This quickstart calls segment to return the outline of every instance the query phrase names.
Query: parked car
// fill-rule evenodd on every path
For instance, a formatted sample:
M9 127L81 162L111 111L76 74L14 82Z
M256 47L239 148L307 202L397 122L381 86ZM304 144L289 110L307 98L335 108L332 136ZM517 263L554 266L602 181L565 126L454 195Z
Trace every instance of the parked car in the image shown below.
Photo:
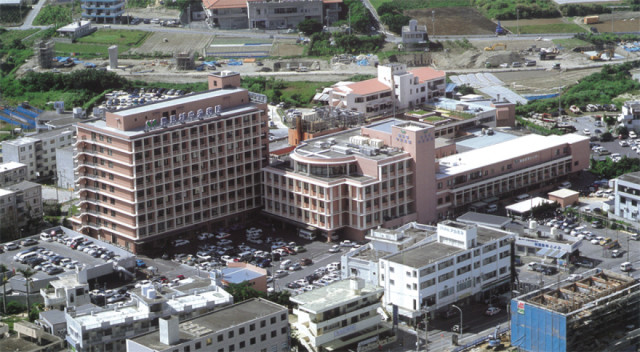
M617 250L613 250L611 254L612 258L617 258L622 257L623 253L621 250L615 249Z
M16 250L20 248L19 245L13 242L9 242L4 245L4 249L7 251Z
M35 245L39 242L38 241L32 238L27 238L29 239L22 240L21 243L22 246L30 246Z
M569 281L577 281L582 279L583 277L582 275L578 274L571 274L568 278Z
M173 245L176 247L187 245L191 242L187 240L185 240L179 239L174 241Z
M276 278L280 278L288 275L289 273L287 271L283 270L278 270L274 273L274 277Z
M340 246L338 245L333 245L328 251L331 253L335 253L340 252Z
M304 266L307 266L312 264L313 263L312 259L308 258L304 258L300 260L300 264Z
M490 307L485 311L485 315L490 316L492 316L498 314L501 310L500 308L496 307Z

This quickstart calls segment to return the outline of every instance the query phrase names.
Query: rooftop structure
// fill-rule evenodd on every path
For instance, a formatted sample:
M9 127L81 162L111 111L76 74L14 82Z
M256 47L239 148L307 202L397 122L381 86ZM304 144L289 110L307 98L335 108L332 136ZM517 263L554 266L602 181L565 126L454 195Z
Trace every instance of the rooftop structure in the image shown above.
M8 326L6 332L7 336L0 337L0 351L22 352L45 351L59 351L64 350L64 340L57 336L45 332L43 328L27 321L16 321L13 326L13 329L17 334L8 335Z
M409 26L402 26L402 43L406 45L407 44L426 44L428 39L427 34L427 29L425 25L418 25L418 21L414 19L409 21Z
M97 27L92 27L91 21L75 21L70 24L63 27L57 29L57 32L63 36L73 39L81 38L82 37L88 35L97 30Z
M44 300L45 307L51 309L61 309L65 307L73 307L91 303L89 293L89 285L86 281L82 281L82 276L77 272L72 272L64 275L60 275L57 280L50 282L51 288L41 289L40 293Z
M267 348L272 351L289 351L289 341L288 316L286 307L281 306L264 299L253 298L183 322L178 325L177 320L172 327L171 321L167 324L160 324L160 330L127 340L127 351L146 352L169 352L177 350L183 351L186 347L196 351L198 346L206 346L205 350L216 351L221 349L226 351L231 350L246 351Z
M584 278L574 282L564 281L557 286L553 285L514 298L511 302L511 343L529 351L572 351L591 350L595 346L614 346L629 343L629 336L625 334L629 324L633 324L636 330L640 314L640 283L630 277L606 270L595 269L587 273ZM553 329L548 328L552 321ZM620 309L615 307L625 307Z

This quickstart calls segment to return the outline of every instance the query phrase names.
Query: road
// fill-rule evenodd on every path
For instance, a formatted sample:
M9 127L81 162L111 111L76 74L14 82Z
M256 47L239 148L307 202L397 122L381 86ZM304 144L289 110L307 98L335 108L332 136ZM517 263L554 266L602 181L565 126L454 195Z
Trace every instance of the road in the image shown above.
M36 17L40 11L47 1L45 0L40 0L32 9L28 14L24 21L22 25L18 27L5 27L6 29L11 30L25 30L35 28L45 29L51 26L33 26L33 22Z

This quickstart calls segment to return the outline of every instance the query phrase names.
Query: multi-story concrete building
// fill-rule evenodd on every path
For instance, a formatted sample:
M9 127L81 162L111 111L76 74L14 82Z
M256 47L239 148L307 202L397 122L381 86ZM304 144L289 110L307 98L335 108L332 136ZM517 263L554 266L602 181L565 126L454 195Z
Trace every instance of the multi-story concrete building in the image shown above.
M76 154L74 146L70 146L62 148L56 150L56 174L57 186L61 188L68 189L74 189L75 185L75 156Z
M140 244L186 233L193 234L200 230L211 232L229 220L239 221L261 206L261 169L268 164L268 150L266 96L249 92L240 87L240 74L224 71L209 74L209 91L107 113L105 120L78 124L77 163L77 185L80 198L80 214L72 219L76 231L117 244L135 252Z
M431 312L448 308L450 304L458 302L470 302L472 298L478 301L482 300L484 293L501 286L510 287L511 268L514 234L505 231L451 221L445 221L438 224L437 239L428 243L418 245L380 259L379 264L379 283L384 289L384 303L389 309L393 305L397 305L399 314L408 319L414 319L423 314L421 309L427 307Z
M124 12L125 4L125 0L82 0L82 19L88 19L96 23L119 23Z
M435 220L435 198L426 195L435 193L435 164L433 127L418 123L396 120L387 120L364 127L336 133L304 142L293 151L288 162L276 162L264 169L264 184L265 212L285 221L292 221L317 227L326 237L336 237L342 234L350 238L362 239L367 230L378 226L395 227L411 221L426 223Z
M630 130L639 131L640 133L640 101L626 101L621 108L621 112L618 118L618 122L622 124Z
M127 340L127 352L147 352L206 351L231 352L236 351L290 351L288 312L287 308L260 298L255 298L226 307L205 315L179 323L177 317L160 318L158 331Z
M11 161L0 164L0 188L15 184L26 180L27 174L27 165L17 162Z
M83 308L81 312L69 307L66 312L67 330L66 339L71 349L79 352L86 351L112 351L117 352L126 350L126 339L136 337L158 329L158 319L176 316L181 321L191 319L233 303L233 297L218 286L208 281L204 282L195 282L185 285L186 289L162 287L149 284L131 291L131 301L123 305L104 309L96 306L91 309Z
M387 333L389 328L381 324L381 316L376 312L379 307L383 289L374 285L368 284L359 278L338 281L320 288L290 298L294 306L293 314L297 316L297 320L294 326L298 331L300 341L309 351L340 350L346 350L348 346L356 346L358 342Z
M438 218L445 218L461 213L474 203L490 197L499 197L512 196L565 180L571 175L589 167L589 138L575 134L560 136L543 136L533 134L439 159L436 174L437 189L436 193Z
M640 172L634 172L632 173L625 174L617 178L615 182L615 189L614 193L615 199L615 208L614 212L617 216L636 222L640 221L639 215L640 209Z
M2 142L3 150L3 158L5 162L11 161L21 163L27 165L27 179L31 181L51 179L56 176L56 150L75 144L73 128L64 129L51 131L41 133L8 141Z
M401 64L378 65L378 77L356 83L335 85L329 95L329 105L342 108L346 108L364 113L368 116L379 115L408 109L417 108L422 104L437 97L444 96L446 87L445 72L426 67L417 68L407 71L406 65Z
M427 35L427 29L425 25L419 25L417 20L413 19L409 21L409 26L402 26L402 44L426 44L428 38Z
M264 186L265 212L284 222L302 227L313 226L328 238L343 235L353 239L363 239L367 230L380 226L392 228L414 221L425 224L466 211L471 205L485 198L517 195L564 179L589 166L589 139L580 135L548 136L530 135L451 155L451 145L436 145L434 134L435 127L421 123L390 119L359 128L326 135L303 142L286 158L282 158L264 169ZM445 148L448 152L438 153L438 148ZM446 156L436 160L437 153Z
M243 28L260 29L279 29L296 28L300 22L306 19L313 19L325 25L330 25L338 19L341 8L342 0L223 0L202 0L208 22L221 29L239 29Z
M24 181L7 187L2 191L7 191L12 193L5 193L0 200L3 199L7 202L4 206L0 203L0 222L2 222L2 209L5 208L5 219L10 222L15 223L18 227L22 227L26 225L28 221L36 221L43 218L42 191L42 185L28 181Z
M54 309L63 310L64 307L75 307L91 303L89 292L89 284L82 276L75 272L71 272L64 275L59 276L58 279L50 282L50 288L40 289L40 293L44 301L45 307L49 309Z

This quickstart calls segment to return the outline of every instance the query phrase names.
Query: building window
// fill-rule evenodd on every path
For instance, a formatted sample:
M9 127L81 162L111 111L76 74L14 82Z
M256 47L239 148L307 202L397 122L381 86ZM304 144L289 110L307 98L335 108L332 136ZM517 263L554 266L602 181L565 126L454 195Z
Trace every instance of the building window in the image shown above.
M217 341L220 342L224 341L223 340L223 335L218 335L217 337Z
M260 323L260 327L262 328L266 326L266 320L262 320Z
M195 344L195 348L196 350L201 349L201 342L196 342Z
M266 339L266 334L261 334L261 341L265 341Z
M253 337L251 338L250 339L250 345L255 345L256 341L256 339L257 338Z

